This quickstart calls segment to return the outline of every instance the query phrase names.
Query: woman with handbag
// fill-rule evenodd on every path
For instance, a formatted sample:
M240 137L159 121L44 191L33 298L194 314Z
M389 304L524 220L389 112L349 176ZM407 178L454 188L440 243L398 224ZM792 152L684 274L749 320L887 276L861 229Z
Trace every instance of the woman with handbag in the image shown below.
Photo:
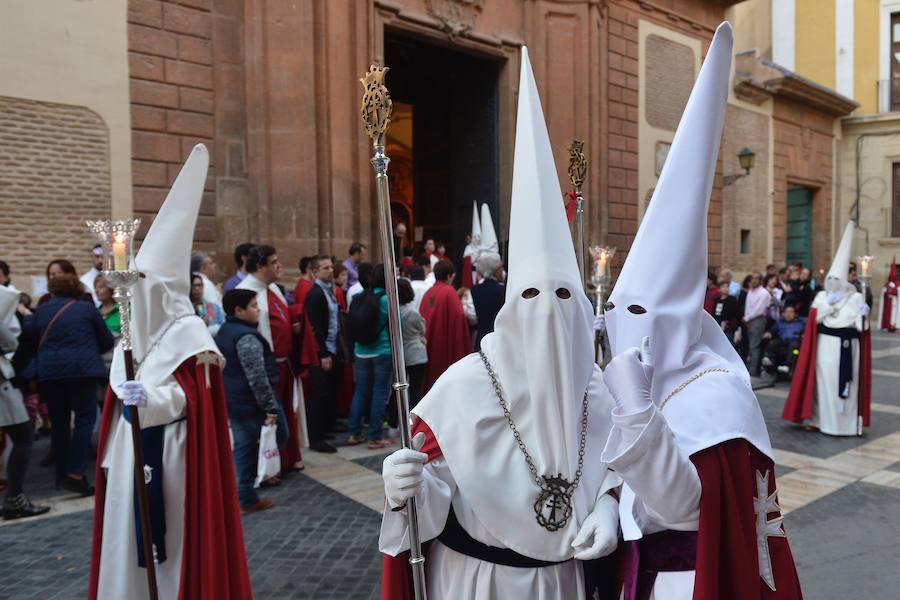
M83 287L76 275L63 272L49 281L50 299L39 307L25 323L25 337L36 346L35 368L39 394L48 407L52 426L52 441L56 466L57 486L85 496L93 495L93 488L84 476L91 434L96 420L96 398L98 381L106 378L106 372L101 355L113 347L115 340L93 303L83 300ZM72 412L75 416L73 430L70 426Z
M13 444L7 464L7 487L2 510L3 520L15 519L43 514L49 511L49 507L34 506L22 492L33 441L33 430L20 390L13 385L14 370L6 354L15 351L18 345L17 333L21 330L15 312L20 298L17 291L0 286L0 429Z

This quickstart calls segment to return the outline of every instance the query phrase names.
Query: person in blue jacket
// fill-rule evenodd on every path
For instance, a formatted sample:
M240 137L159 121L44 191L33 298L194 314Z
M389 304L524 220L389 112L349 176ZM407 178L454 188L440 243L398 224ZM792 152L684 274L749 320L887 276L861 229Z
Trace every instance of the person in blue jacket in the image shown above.
M35 357L32 367L32 375L37 379L39 396L48 407L52 430L51 434L57 486L85 496L93 495L93 488L85 475L89 444L96 419L97 385L108 376L101 355L114 347L114 339L93 303L84 299L84 289L76 274L62 273L49 281L50 298L37 309L25 322L24 338L33 350ZM74 429L70 426L74 412Z

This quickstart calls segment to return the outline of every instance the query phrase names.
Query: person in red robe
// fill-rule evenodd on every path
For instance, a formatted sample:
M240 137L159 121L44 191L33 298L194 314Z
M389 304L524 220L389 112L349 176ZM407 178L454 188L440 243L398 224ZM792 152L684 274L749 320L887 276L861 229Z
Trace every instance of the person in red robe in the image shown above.
M135 381L126 381L123 346L116 348L111 370L111 384L104 403L98 442L95 503L88 598L92 600L148 598L148 590L139 521L135 520L134 459L129 422L122 404L139 407L151 526L147 533L154 540L158 597L191 600L209 598L242 600L252 597L242 532L221 369L222 358L203 321L195 314L189 299L188 267L192 240L210 159L204 145L196 145L152 225L133 264L143 275L133 290L131 329L134 357L140 362Z
M900 279L897 272L896 256L894 257L890 268L889 275L883 289L879 323L881 329L886 331L893 332L897 330L900 325L900 309L898 309L898 290L900 290Z
M426 346L429 360L425 371L423 394L427 392L448 367L473 351L469 324L459 297L451 282L455 274L452 263L443 259L434 266L435 283L423 297L420 307L420 313L426 321Z
M304 313L304 307L306 296L314 285L309 268L312 257L306 255L300 259L298 266L301 273L293 292L294 300L292 307L292 313L300 320L302 329L301 334L304 341L304 357L307 353L305 342L309 340L315 345L314 333L305 317L300 316ZM309 352L317 353L312 357L314 361L300 366L297 371L301 386L304 399L311 397L312 391L308 366L318 365L318 348L309 348Z

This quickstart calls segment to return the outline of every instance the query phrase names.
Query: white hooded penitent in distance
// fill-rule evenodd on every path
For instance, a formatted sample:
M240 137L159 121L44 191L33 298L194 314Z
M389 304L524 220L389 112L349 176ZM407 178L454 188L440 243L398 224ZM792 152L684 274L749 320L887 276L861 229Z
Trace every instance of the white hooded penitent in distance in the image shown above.
M481 250L485 252L499 252L498 240L488 204L484 203L481 208L481 218L480 222L481 232Z

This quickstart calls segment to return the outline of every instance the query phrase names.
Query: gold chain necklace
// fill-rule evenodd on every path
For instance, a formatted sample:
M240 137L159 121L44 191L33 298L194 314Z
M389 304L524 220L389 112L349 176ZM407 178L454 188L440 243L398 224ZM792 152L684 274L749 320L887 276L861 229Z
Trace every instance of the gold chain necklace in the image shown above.
M685 389L690 384L701 377L710 373L719 372L726 373L730 373L729 370L722 368L708 368L693 375L679 385L660 403L659 408L660 412L663 409L670 399Z

